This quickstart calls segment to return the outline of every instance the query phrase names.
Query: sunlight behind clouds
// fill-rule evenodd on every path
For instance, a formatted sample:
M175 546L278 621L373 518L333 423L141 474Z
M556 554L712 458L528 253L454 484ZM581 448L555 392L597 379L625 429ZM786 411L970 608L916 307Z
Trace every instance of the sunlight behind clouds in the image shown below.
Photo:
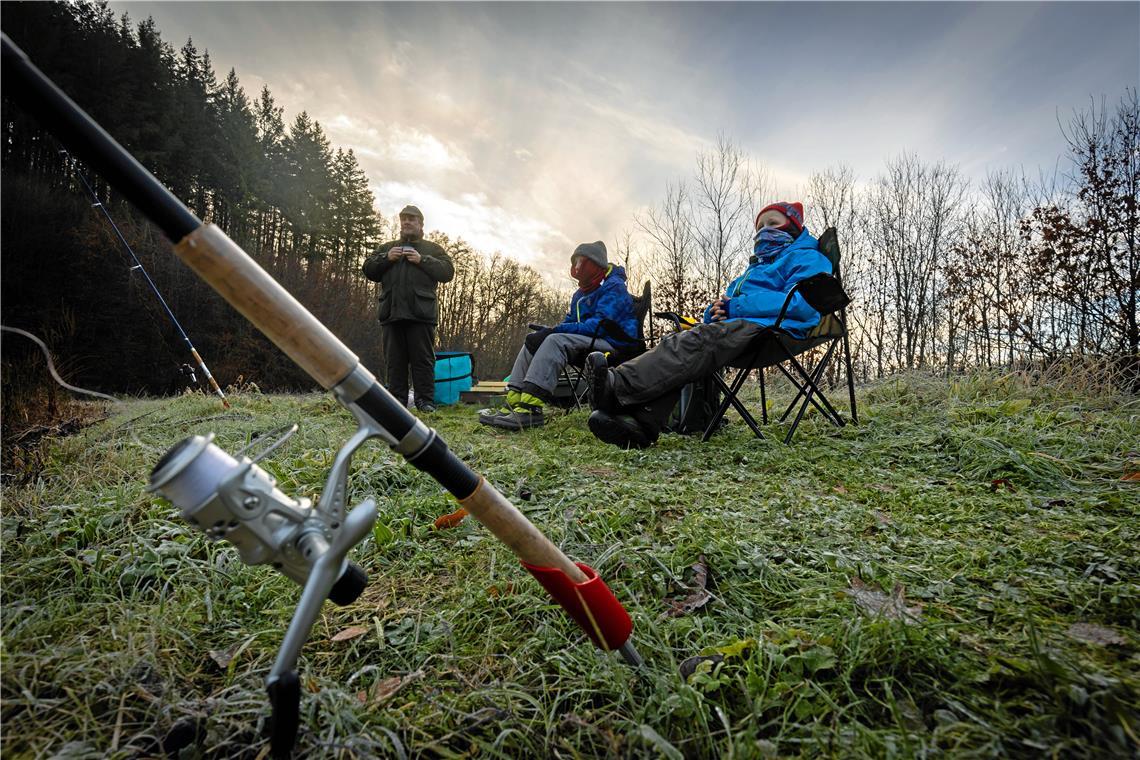
M335 144L351 147L357 154L378 160L408 164L416 170L430 172L454 172L465 174L472 172L472 163L463 150L453 143L442 141L434 135L416 128L388 122L380 122L379 126L372 126L364 120L354 118L346 114L339 114L323 126L327 134Z
M1136 3L809 3L781 6L753 3L384 3L112 2L138 22L149 14L176 49L190 35L221 73L233 66L250 97L267 84L290 124L301 110L320 122L334 148L353 148L376 196L377 210L388 217L409 201L423 207L429 225L488 253L500 251L560 278L567 254L579 242L601 239L611 246L634 225L635 213L660 203L668 183L693 179L697 154L725 135L768 171L769 193L789 200L803 191L811 174L845 162L863 183L882 171L885 161L905 150L959 165L976 179L995 168L1052 166L1064 149L1056 118L1105 94L1110 101L1137 81Z
M486 253L502 252L523 263L533 266L549 278L557 279L563 274L561 260L567 260L574 244L557 230L543 220L506 209L490 201L484 193L467 192L456 195L443 193L435 186L416 181L407 182L391 181L371 186L381 208L397 210L407 204L414 204L424 212L426 231L438 230L454 238L461 237L475 248Z

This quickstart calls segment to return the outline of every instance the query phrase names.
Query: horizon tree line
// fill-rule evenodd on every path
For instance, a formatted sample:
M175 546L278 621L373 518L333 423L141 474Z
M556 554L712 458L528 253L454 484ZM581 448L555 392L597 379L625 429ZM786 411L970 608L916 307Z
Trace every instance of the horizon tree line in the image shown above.
M1140 258L1136 241L1140 156L1140 111L1135 90L1127 90L1114 108L1094 102L1064 125L1070 171L1032 180L1013 169L996 170L972 184L956 165L904 153L886 160L883 171L862 182L842 164L814 172L801 192L813 232L835 225L840 234L855 373L861 381L911 368L953 373L973 367L1008 367L1075 356L1110 357L1137 377ZM202 219L219 225L377 372L382 369L372 284L359 275L363 259L397 228L380 213L354 152L332 146L319 123L303 110L289 122L267 86L250 99L232 69L219 80L209 57L189 40L175 52L149 18L136 24L101 3L5 3L4 29L32 58ZM115 236L91 210L70 160L48 133L5 98L2 108L3 144L4 320L50 339L74 380L112 391L163 393L178 390L183 345L126 263ZM766 169L723 134L696 157L693 178L669 183L659 202L634 216L631 228L614 241L615 260L626 264L632 291L646 278L654 285L654 308L696 313L747 265L754 211L774 197L775 183ZM531 321L550 323L562 315L566 297L532 268L438 232L431 234L455 259L456 279L440 289L439 348L474 352L477 375L497 378L507 371ZM311 380L171 255L164 240L97 177L89 178L222 384L254 383L266 390L313 389ZM5 343L5 386L21 376L31 348Z

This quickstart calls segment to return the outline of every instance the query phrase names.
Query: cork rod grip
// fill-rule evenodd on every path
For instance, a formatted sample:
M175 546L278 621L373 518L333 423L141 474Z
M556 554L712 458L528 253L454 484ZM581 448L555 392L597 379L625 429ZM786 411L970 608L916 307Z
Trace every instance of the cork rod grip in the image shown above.
M174 248L178 256L323 387L330 390L355 368L360 360L342 342L266 272L215 224L205 224L184 237Z
M545 536L501 494L482 477L474 493L458 503L513 551L519 559L530 565L556 568L576 583L586 582L588 578L577 565L573 562Z

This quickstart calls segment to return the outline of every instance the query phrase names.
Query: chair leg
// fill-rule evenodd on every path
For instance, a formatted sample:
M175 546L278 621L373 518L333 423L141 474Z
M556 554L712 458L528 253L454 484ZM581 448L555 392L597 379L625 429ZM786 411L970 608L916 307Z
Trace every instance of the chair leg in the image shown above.
M720 388L725 397L720 404L706 428L702 436L702 442L706 442L710 439L713 432L720 422L726 412L731 400L731 391L720 376L714 373L713 377L715 382Z
M801 403L794 422L784 439L785 444L791 443L792 436L796 436L796 429L804 418L804 413L807 409L808 402L812 402L815 406L832 425L841 427L846 424L824 393L820 391L819 382L836 346L833 341L810 376L799 362L786 351L784 352L792 366L796 368L805 384L800 387L800 391L806 391L804 403ZM823 409L814 398L817 393L827 410ZM785 411L783 416L787 417L789 412Z
M853 375L851 357L845 317L845 310L841 310L839 316L839 320L843 328L843 341L845 365L845 369L849 394L849 402L850 406L851 420L854 424L858 424Z
M812 376L809 377L802 367L793 357L788 356L792 363L802 375L807 386L806 397L784 441L785 445L789 445L806 410L808 403L813 400L813 396L818 389L817 382L822 376L823 371L834 347L833 342L824 358L817 366ZM826 397L820 392L820 398L827 404ZM825 413L830 422L836 423ZM838 426L843 427L841 418Z
M582 410L581 400L577 391L578 383L571 377L569 364L563 366L562 371L563 378L566 382L571 394L574 404L576 410ZM580 373L576 373L578 374L580 378Z
M814 406L822 412L827 419L838 427L843 427L846 423L831 404L818 385L824 371L829 362L836 346L836 342L832 342L824 356L815 369L810 377L804 369L794 358L789 356L791 362L806 380L810 382L812 387L809 391L809 397L813 393L818 396L820 402L828 408L825 413L817 402Z
M765 369L761 368L757 370L759 375L759 379L761 402L762 419L765 426L768 422L768 417L766 409Z
M784 375L798 390L797 394L789 404L779 419L781 423L785 421L805 393L806 385L798 381L781 363L776 365ZM815 399L811 399L811 402L819 412L830 419L828 412Z
M754 418L744 405L735 397L743 384L748 372L748 369L741 369L733 380L731 387L717 374L713 373L713 379L721 389L725 396L716 413L707 427L702 437L702 441L708 441L726 412L730 404L735 408L758 439L764 438Z
M733 406L758 438L764 438L753 415L747 409L745 405L739 400L738 395L746 380L750 370L745 369L740 372L732 388L732 395L730 401Z

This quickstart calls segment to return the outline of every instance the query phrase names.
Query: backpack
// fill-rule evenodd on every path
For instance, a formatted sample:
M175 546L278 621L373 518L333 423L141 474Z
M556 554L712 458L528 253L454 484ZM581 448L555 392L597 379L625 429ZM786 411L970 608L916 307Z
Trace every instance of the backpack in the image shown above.
M680 398L671 413L662 432L671 432L685 435L702 434L715 414L723 399L723 392L709 375L686 385L681 390ZM722 418L720 427L728 422Z

